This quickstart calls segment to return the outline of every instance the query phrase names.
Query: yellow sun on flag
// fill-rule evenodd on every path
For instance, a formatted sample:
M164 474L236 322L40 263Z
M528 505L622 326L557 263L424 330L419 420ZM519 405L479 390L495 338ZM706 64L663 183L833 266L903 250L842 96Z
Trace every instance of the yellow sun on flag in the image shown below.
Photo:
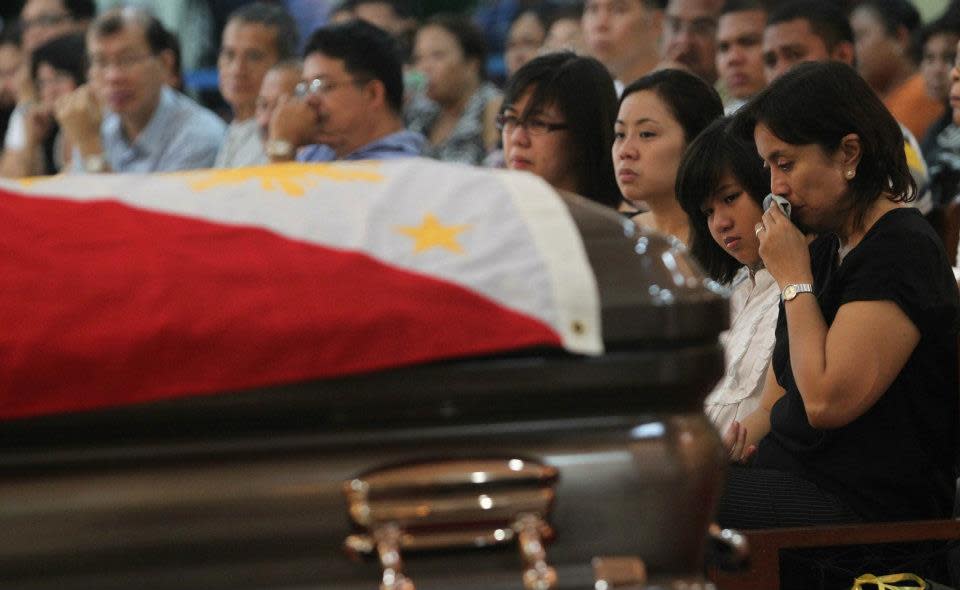
M355 163L345 164L284 163L265 166L233 169L219 169L183 174L188 177L194 190L201 191L217 187L241 184L250 180L259 180L262 188L267 191L278 190L292 197L302 197L308 188L314 187L323 180L339 182L383 182L384 176L376 170L376 164L368 163L360 165Z
M469 229L471 225L443 225L433 214L427 213L419 226L397 226L396 231L414 239L414 253L418 254L434 248L442 248L457 254L463 254L464 250L457 240L458 235Z

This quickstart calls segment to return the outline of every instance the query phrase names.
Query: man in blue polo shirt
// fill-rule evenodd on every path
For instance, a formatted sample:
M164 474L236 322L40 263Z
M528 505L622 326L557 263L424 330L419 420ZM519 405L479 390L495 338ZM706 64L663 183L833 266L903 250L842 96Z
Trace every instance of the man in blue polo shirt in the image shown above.
M87 49L90 67L90 82L62 99L56 109L57 119L74 148L72 167L75 171L98 172L161 172L211 167L225 133L225 123L214 114L183 95L166 86L164 82L173 55L164 42L165 31L158 20L142 10L128 7L113 10L103 14L93 22L87 34ZM101 105L108 110L101 116Z
M402 118L403 87L402 66L395 43L386 32L362 21L352 21L344 24L321 28L313 33L305 50L303 81L297 88L297 96L281 101L272 116L266 151L272 162L296 160L318 162L338 160L385 159L419 156L427 143L423 135L405 130Z

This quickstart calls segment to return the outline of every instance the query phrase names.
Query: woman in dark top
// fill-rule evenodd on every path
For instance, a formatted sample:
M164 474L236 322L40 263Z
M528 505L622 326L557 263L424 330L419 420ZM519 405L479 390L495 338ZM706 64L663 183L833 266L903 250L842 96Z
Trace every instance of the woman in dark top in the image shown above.
M765 265L782 290L777 339L760 409L744 421L746 437L730 451L734 459L742 459L759 440L751 468L732 468L717 518L724 527L759 528L845 522L921 519L947 516L952 509L956 478L958 410L957 287L940 240L916 210L903 206L916 195L896 122L853 69L835 62L798 65L740 110L732 123L737 133L754 140L761 158L771 171L771 190L791 202L792 218L771 206L755 229ZM808 247L805 233L819 236Z

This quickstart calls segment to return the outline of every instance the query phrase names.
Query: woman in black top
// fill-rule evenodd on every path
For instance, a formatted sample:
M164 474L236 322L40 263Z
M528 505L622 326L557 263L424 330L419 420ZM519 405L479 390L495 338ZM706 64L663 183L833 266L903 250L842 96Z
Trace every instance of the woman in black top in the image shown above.
M733 468L717 517L723 526L758 528L844 522L920 519L947 516L952 509L956 478L958 411L957 286L938 237L916 210L904 206L917 192L906 164L899 126L855 71L837 62L799 65L755 98L735 116L735 131L754 140L765 165L771 169L771 191L785 197L792 205L792 219L772 206L756 227L763 262L783 291L776 343L760 410L744 421L746 436L731 448L733 459L744 459L758 440L751 468ZM819 236L808 247L805 233Z

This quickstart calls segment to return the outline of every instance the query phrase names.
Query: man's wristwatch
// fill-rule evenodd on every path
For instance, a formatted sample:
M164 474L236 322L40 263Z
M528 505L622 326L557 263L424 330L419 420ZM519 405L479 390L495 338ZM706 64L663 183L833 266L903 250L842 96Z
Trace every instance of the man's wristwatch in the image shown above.
M84 171L90 173L101 173L105 171L107 167L106 161L103 154L92 154L82 157L82 166Z
M796 296L802 293L813 293L813 288L811 284L788 284L783 290L781 294L781 301L783 302L790 301L796 298Z
M288 141L279 139L268 140L265 146L265 152L268 157L273 158L291 158L294 154L294 147L292 143Z

